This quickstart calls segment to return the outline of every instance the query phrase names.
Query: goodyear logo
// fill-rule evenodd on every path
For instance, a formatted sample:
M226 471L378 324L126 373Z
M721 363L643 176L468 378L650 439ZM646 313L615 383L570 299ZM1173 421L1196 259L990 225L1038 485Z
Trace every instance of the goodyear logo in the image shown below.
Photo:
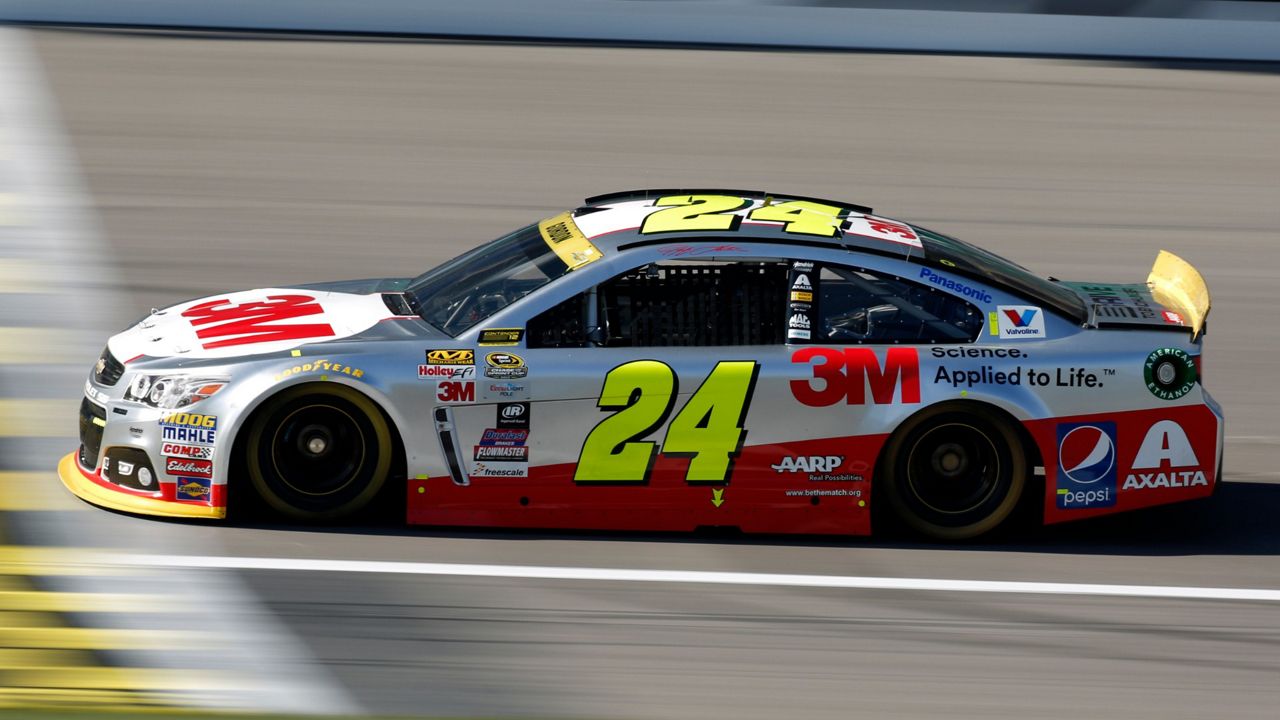
M274 381L279 381L297 374L317 372L341 374L356 378L363 378L364 370L340 363L332 362L326 359L318 359L313 361L294 366L274 375Z
M470 365L474 363L474 351L467 349L460 349L458 350L430 350L426 351L426 363L432 365Z

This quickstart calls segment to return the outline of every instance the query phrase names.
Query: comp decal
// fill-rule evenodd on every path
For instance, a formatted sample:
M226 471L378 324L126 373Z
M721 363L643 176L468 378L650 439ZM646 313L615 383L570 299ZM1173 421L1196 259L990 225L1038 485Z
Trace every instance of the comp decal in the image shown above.
M647 483L658 454L690 458L684 481L691 483L728 483L735 458L740 454L747 432L744 424L760 367L753 361L720 361L671 420L661 446L657 441L643 439L665 423L673 411L678 393L678 379L671 367L657 360L638 360L621 365L607 372L596 406L610 414L592 429L585 439L574 474L574 481L581 484L610 483Z

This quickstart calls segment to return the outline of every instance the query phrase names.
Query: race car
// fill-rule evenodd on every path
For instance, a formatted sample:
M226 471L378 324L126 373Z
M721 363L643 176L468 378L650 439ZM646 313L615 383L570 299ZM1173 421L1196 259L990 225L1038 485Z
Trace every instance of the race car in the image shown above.
M873 524L898 522L934 539L953 540L983 535L1024 511L1053 523L1209 496L1220 478L1224 415L1202 385L1201 358L1210 298L1202 276L1186 262L1162 250L1145 283L1066 282L1045 278L972 244L844 202L752 190L635 190L589 198L581 206L491 241L417 277L338 282L225 293L155 311L110 340L84 386L79 449L62 459L58 473L70 491L97 505L142 514L223 519L230 494L254 494L265 508L314 522L352 515L384 491L396 497L411 524L568 529L672 531L733 527L748 533L869 534Z

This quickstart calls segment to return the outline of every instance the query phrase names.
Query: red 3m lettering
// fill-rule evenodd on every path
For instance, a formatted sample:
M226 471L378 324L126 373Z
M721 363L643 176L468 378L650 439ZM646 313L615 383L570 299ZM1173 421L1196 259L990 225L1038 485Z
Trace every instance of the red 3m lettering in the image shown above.
M303 295L272 295L264 301L254 301L236 305L225 299L210 301L192 307L181 313L197 329L196 334L202 341L214 338L224 338L201 343L204 349L214 349L222 347L280 341L330 337L336 334L329 323L269 324L294 318L322 314L324 310L314 297Z
M475 386L473 381L440 381L437 386L437 398L439 402L454 403L470 403L475 401Z
M863 347L836 349L811 347L797 350L792 357L792 363L809 363L816 358L822 361L813 365L813 380L791 380L790 385L794 397L803 404L813 407L824 407L836 404L843 398L848 405L866 404L866 390L869 385L874 404L889 404L893 402L895 390L901 386L901 403L920 403L919 363L917 350L910 348L887 348L883 368L874 351ZM814 387L815 381L821 381L821 387Z

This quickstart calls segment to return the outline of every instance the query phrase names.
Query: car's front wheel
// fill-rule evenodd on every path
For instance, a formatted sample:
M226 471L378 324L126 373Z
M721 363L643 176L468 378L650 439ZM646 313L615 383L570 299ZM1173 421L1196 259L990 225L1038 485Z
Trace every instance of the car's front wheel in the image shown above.
M1019 436L1009 422L995 412L981 405L949 404L926 410L907 420L886 445L884 470L880 486L897 518L917 532L939 540L959 540L979 536L996 528L1013 513L1025 486L1028 466Z
M375 404L356 390L340 384L328 383L293 386L270 398L256 414L249 427L246 457L249 477L260 498L273 509L285 515L304 520L327 520L351 515L370 503L385 483L391 467L393 447L389 425Z

